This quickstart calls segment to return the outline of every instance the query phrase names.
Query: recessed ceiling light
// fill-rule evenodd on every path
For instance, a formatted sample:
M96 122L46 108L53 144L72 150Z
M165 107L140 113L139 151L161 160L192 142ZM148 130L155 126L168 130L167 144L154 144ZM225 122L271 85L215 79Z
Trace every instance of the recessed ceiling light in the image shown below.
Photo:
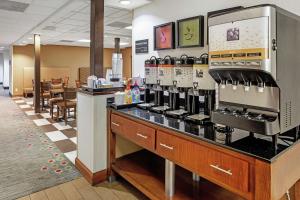
M28 40L33 40L33 38L31 37L29 37Z
M132 30L132 26L128 26L126 27L125 28L125 29Z
M125 42L120 42L121 47L122 46L129 45L129 43Z
M92 41L88 39L81 39L77 41L79 42L86 43L90 43Z
M120 0L119 3L123 5L128 5L132 2L129 0Z

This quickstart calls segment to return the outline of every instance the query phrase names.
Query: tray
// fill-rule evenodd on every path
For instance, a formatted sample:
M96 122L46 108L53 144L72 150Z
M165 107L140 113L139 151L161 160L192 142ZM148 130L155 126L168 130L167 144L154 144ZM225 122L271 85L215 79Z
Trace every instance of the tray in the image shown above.
M138 102L140 103L135 103L127 104L117 105L114 103L110 104L110 108L111 107L117 110L119 109L130 108L135 107L139 104L143 103L145 102Z

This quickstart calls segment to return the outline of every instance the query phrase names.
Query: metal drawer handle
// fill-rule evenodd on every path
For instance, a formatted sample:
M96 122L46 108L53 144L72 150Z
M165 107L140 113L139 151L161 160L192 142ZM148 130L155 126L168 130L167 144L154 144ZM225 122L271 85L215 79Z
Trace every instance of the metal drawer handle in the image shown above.
M111 122L112 124L119 127L120 125L114 122Z
M136 135L144 139L147 139L149 137L142 134L138 133L137 133Z
M160 143L160 147L161 146L170 150L174 150L174 147L166 145L167 144Z
M226 170L221 168L217 165L212 165L212 164L209 166L217 170L222 172L231 176L232 174L231 170Z

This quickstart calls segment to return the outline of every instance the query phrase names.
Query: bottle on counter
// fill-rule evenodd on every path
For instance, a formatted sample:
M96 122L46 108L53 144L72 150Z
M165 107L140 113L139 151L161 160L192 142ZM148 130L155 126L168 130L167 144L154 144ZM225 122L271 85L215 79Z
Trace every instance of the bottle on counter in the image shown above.
M137 81L135 81L135 83L132 89L132 99L133 103L139 103L140 101L140 91L139 87L137 83Z
M132 102L132 93L130 85L130 81L128 81L125 91L125 103L127 104L131 104Z

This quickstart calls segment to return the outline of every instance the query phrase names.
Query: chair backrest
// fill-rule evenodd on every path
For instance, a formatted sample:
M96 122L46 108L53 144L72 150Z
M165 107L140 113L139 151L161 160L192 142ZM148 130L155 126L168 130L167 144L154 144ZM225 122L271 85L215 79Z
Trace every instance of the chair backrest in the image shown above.
M51 80L52 84L62 84L63 82L62 78L57 79L53 79L53 77Z
M80 80L75 80L76 86L76 88L80 88L81 87L81 83Z
M64 78L64 82L63 80L64 86L64 87L68 87L69 77L67 76L65 77Z
M71 100L72 100L76 99L77 95L77 89L75 88L64 88L64 93L63 97L64 101Z
M51 82L49 81L45 81L41 82L41 91L42 93L49 92L51 88Z

